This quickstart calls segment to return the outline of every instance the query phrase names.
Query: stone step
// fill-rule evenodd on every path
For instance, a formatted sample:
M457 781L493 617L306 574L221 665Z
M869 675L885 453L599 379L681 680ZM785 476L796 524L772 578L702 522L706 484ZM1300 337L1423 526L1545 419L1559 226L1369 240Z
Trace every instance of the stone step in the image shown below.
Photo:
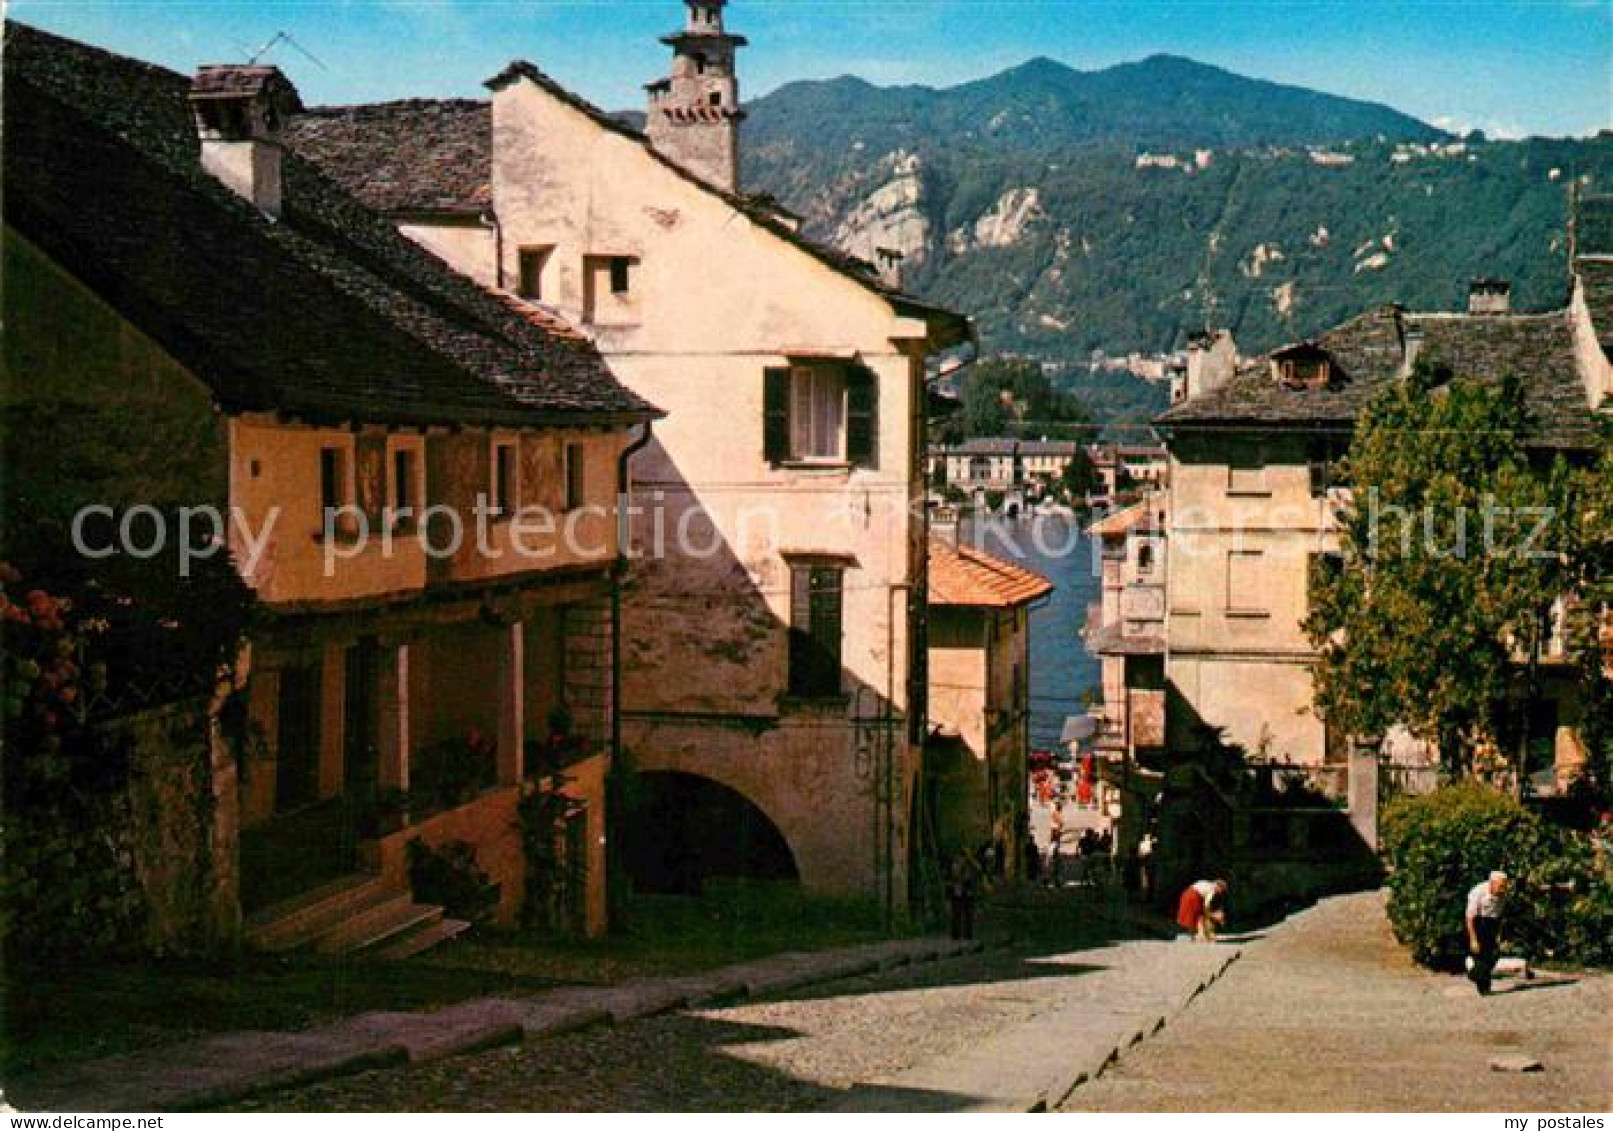
M392 896L343 921L315 940L313 947L319 953L329 955L354 953L367 950L416 928L423 928L440 920L443 915L443 907L415 903L410 893L404 892Z
M260 950L277 951L293 949L308 943L349 917L375 904L391 894L378 877L364 874L354 874L339 878L318 888L261 910L248 919L245 932L248 945Z
M470 922L445 917L411 930L407 933L388 940L373 950L373 957L380 961L400 961L412 957L458 936L471 926Z

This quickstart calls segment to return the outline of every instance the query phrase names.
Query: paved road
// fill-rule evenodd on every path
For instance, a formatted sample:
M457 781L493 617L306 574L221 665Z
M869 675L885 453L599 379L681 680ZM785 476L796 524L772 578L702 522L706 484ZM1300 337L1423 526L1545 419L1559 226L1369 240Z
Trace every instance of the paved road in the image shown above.
M1499 993L1480 999L1463 979L1427 973L1412 966L1390 936L1380 893L1334 898L1296 916L1245 947L1242 958L1183 1015L1092 1083L1075 1089L1065 1108L1078 1111L1329 1110L1436 1110L1605 1112L1613 1107L1613 977L1598 975L1559 985L1545 980L1498 984ZM1522 1052L1542 1061L1544 1072L1523 1074L1491 1071L1489 1061L1504 1052Z
M1076 893L1032 893L1009 926L1017 932L1031 919L1056 937L1037 945L998 948L970 957L853 978L766 999L672 1013L616 1026L603 1026L431 1064L382 1069L263 1097L241 1106L251 1110L493 1110L796 1111L899 1102L907 1095L944 1109L1013 1105L1026 1093L1056 1089L1048 1103L1067 1092L1073 1073L1061 1084L993 1071L995 1062L980 1055L993 1040L1017 1052L1017 1063L1064 1054L1069 1065L1102 1044L1098 1064L1114 1047L1177 1009L1232 953L1156 940L1104 941L1089 903ZM1064 1039L1030 1041L1031 1057L1024 1053L1026 1028L1053 1022ZM993 915L999 930L1011 912L1001 908Z

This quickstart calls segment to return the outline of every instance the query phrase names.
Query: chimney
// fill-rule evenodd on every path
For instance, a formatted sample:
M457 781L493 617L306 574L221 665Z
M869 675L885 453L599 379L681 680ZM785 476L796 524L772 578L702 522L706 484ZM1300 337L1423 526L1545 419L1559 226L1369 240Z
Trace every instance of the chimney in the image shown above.
M736 51L747 44L744 37L728 33L724 25L725 0L684 0L688 11L684 28L661 38L673 51L672 74L649 84L645 136L656 150L695 176L724 191L737 192L740 183L738 133L746 112L741 108L736 65Z
M1471 281L1469 288L1468 311L1469 315L1505 315L1511 313L1511 285L1509 281L1497 278L1481 278Z
M1230 331L1222 330L1214 333L1204 332L1193 335L1189 340L1187 354L1187 368L1182 399L1188 399L1220 388L1235 374L1237 357L1235 342Z
M282 209L282 128L287 117L301 111L302 105L294 87L276 67L253 65L208 65L198 69L188 96L201 145L202 168L267 216L278 219Z
M949 503L935 504L930 511L929 533L932 538L941 543L955 549L959 544L960 513L957 507Z
M1403 348L1402 377L1409 377L1414 370L1424 343L1424 329L1419 323L1407 322L1404 326L1402 338Z
M903 269L904 253L894 248L877 246L874 250L876 271L882 285L894 291L901 291L903 283Z

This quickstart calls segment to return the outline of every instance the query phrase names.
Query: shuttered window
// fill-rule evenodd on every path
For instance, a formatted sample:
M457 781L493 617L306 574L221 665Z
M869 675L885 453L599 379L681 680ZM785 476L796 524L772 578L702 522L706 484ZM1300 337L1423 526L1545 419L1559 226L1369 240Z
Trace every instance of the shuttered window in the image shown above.
M872 373L859 366L805 365L767 369L764 381L764 457L772 465L794 462L848 463L859 468L876 466L876 423L877 387Z

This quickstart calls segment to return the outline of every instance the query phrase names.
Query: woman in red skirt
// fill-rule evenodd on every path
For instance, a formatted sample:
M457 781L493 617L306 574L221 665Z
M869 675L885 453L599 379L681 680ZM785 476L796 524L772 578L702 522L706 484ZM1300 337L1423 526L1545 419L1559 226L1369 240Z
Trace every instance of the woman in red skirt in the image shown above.
M1198 941L1214 942L1217 925L1224 923L1225 915L1219 905L1227 890L1227 882L1223 879L1198 881L1188 886L1183 892L1179 900L1176 920L1179 927L1186 932L1191 932Z

